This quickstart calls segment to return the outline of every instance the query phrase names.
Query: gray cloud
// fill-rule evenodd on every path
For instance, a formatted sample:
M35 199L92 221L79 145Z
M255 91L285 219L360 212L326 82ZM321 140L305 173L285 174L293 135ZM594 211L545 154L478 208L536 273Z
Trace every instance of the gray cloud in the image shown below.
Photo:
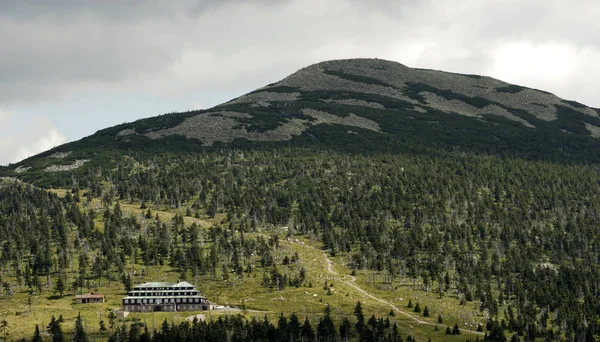
M119 86L146 86L154 81L169 82L165 87L178 89L195 75L202 78L193 80L198 85L241 81L236 76L251 76L257 69L276 76L283 75L268 69L273 64L279 64L288 72L305 64L325 59L359 56L387 57L422 67L449 69L453 71L476 73L494 73L494 50L499 45L525 41L541 44L552 42L567 43L576 51L586 48L596 55L600 46L599 39L600 23L596 20L599 10L595 1L580 0L577 5L563 1L522 1L510 0L487 3L475 0L459 1L383 1L364 2L355 0L309 1L157 1L84 1L66 0L49 2L40 0L28 2L1 2L0 7L0 44L5 47L0 60L0 88L4 90L0 96L0 102L24 100L58 96L75 88L101 83ZM593 66L578 64L579 69Z

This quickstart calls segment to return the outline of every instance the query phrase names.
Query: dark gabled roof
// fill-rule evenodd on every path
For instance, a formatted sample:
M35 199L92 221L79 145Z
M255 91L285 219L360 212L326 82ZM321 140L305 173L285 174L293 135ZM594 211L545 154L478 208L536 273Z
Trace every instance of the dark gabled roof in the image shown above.
M105 296L100 294L93 294L92 293L88 294L76 295L76 299L101 299L105 298Z

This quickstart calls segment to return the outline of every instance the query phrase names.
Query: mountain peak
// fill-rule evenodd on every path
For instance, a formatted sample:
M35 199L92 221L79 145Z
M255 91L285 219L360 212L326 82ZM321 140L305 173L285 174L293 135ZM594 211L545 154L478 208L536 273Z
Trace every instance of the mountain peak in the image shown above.
M348 59L326 61L308 66L279 81L207 110L163 115L109 128L76 142L61 146L18 164L10 175L44 172L63 172L94 164L94 160L107 149L114 151L177 149L192 150L217 146L234 146L287 144L300 145L318 145L345 149L393 152L439 149L511 154L536 158L553 158L584 161L600 160L600 111L572 101L563 100L550 93L511 84L489 77L412 68L396 62L379 59Z

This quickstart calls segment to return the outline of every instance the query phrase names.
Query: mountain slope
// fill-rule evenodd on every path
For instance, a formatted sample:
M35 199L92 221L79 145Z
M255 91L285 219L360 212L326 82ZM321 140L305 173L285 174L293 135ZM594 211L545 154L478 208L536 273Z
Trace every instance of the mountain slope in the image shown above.
M61 146L12 166L2 173L10 175L69 171L87 163L103 165L110 153L116 157L127 151L196 151L227 146L246 147L293 145L326 147L358 152L416 152L444 150L516 155L528 158L562 160L578 162L600 161L600 111L575 102L561 99L549 93L506 83L489 77L410 68L398 63L376 59L354 59L322 62L302 69L284 79L223 104L207 110L168 114L108 128L79 141Z
M0 181L0 232L3 302L17 312L9 324L27 323L29 333L34 327L28 316L32 295L37 294L43 307L61 307L70 323L80 310L90 323L97 318L98 307L83 307L62 296L59 280L74 293L92 290L111 295L106 307L117 307L130 282L191 279L211 301L268 313L273 321L293 312L311 317L314 327L328 304L338 322L349 316L353 340L382 340L368 335L388 320L400 324L400 334L422 340L461 341L472 338L466 332L487 329L488 340L597 340L600 332L600 172L597 135L598 111L548 94L483 77L419 70L380 60L327 61L301 70L285 79L209 110L170 114L112 127L8 167L4 173L52 190L47 191L12 179ZM358 300L372 317L364 327L351 314ZM49 321L50 310L39 310L36 324ZM126 318L131 326L151 319L143 315ZM453 325L465 335L445 335ZM171 322L179 316L164 314Z

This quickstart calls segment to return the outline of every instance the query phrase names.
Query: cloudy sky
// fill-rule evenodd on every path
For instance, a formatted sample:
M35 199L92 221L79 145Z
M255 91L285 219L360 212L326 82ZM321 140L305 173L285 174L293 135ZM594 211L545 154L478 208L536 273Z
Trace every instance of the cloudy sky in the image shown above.
M62 143L83 137L105 127L163 113L210 107L282 78L302 67L322 60L358 57L375 57L397 61L409 66L492 76L510 82L550 91L562 97L600 108L600 3L596 0L370 0L182 0L178 1L146 0L36 0L22 1L0 0L0 164L15 162Z

